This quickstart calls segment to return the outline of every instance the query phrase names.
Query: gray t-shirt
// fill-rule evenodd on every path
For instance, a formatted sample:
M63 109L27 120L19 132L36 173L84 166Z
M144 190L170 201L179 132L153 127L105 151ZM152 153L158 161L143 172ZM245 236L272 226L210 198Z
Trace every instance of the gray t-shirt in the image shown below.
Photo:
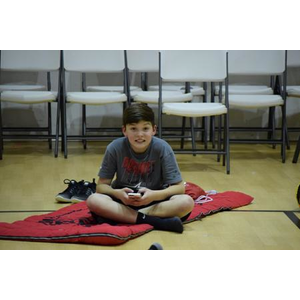
M128 140L126 137L122 137L115 140L108 145L103 160L102 165L98 174L100 178L111 179L116 175L116 179L112 185L115 188L131 187L140 184L141 187L146 187L152 190L158 190L166 188L168 186L182 181L181 174L173 151L168 143L154 136L146 152L141 154L135 153L131 148Z

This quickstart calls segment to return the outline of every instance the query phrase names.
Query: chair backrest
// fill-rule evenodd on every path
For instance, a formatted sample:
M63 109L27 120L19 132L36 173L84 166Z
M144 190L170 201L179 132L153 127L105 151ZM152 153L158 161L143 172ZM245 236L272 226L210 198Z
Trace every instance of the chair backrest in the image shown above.
M60 50L1 50L1 69L8 71L54 71L59 69L60 65Z
M300 67L300 50L288 50L287 57L287 66L290 67Z
M123 50L63 50L64 56L64 67L66 71L70 71L86 73L92 72L95 73L114 73L121 72L125 69L124 52Z
M228 70L229 74L240 75L277 75L282 74L285 70L285 50L229 50L228 53L228 63L229 65Z
M127 50L127 65L129 70L133 72L158 72L159 68L159 51L157 50Z
M218 50L163 50L161 53L161 76L164 81L201 82L219 82L224 80L227 76L226 63L226 51Z

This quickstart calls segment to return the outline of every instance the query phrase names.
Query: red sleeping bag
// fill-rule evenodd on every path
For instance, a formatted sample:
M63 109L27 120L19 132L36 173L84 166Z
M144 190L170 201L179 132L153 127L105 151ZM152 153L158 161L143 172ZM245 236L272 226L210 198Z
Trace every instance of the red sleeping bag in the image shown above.
M147 224L135 225L126 224L114 225L110 225L106 223L96 225L85 202L80 203L68 206L51 213L29 217L22 221L17 221L13 223L0 223L0 239L31 241L74 243L79 243L103 245L117 245L142 235L152 230L152 226ZM188 223L199 219L203 217L220 211L233 209L251 203L253 199L251 196L238 192L225 192L210 196L212 201L202 204L196 204L191 214L185 223ZM191 190L195 193L191 196L195 199L201 194L199 189L194 186ZM188 195L190 190L187 190Z

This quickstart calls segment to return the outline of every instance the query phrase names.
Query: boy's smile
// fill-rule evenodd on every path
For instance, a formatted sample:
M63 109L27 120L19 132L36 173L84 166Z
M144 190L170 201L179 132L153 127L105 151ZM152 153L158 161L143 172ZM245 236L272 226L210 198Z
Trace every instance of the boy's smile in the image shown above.
M141 121L137 123L126 124L125 128L123 125L122 129L124 136L128 138L130 144L133 151L137 153L141 153L145 152L148 148L151 142L152 138L156 133L156 126L152 126L151 122L145 121Z

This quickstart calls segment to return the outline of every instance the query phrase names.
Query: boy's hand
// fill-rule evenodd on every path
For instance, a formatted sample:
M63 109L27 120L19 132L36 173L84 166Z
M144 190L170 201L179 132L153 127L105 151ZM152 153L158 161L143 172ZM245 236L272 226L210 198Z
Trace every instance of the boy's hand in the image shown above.
M136 199L138 203L136 206L147 205L151 203L156 200L157 196L157 191L154 191L150 189L146 188L140 188L139 191L142 195L140 198L141 199Z
M132 195L129 194L128 197L131 202L130 205L135 206L139 206L144 205L141 202L142 195L140 194L142 193L135 193Z
M128 195L128 193L132 193L134 192L132 189L128 188L125 188L121 189L115 189L114 196L119 199L126 205L137 206L135 207L147 205L157 200L161 200L164 198L161 198L160 191L154 191L150 189L146 188L140 188L138 192L141 195Z
M138 196L129 196L128 193L130 193L135 192L131 189L129 188L125 188L121 189L115 189L114 196L120 200L126 205L135 205L136 200Z

